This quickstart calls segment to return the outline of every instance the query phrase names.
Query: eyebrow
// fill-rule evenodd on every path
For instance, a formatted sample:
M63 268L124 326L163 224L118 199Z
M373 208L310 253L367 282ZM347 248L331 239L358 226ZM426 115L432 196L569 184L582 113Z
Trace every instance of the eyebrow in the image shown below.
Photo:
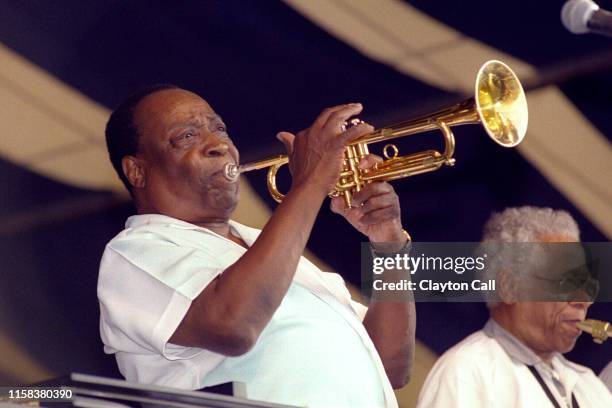
M205 125L198 119L194 119L187 122L176 124L168 128L168 132L172 132L178 128L192 126L201 126ZM219 122L224 123L221 117L217 114L208 114L203 116L206 117L209 122Z
M207 118L215 120L221 120L222 122L222 118L217 114L209 114L204 116L208 117Z

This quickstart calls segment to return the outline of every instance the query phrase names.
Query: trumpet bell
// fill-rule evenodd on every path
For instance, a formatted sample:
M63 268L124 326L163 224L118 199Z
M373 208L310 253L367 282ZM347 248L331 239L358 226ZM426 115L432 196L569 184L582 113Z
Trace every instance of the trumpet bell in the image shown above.
M475 83L475 97L476 109L481 122L487 133L495 142L504 147L515 147L522 141L526 134L528 122L528 111L526 97L520 82L512 70L505 64L499 61L491 60L484 64L479 70Z

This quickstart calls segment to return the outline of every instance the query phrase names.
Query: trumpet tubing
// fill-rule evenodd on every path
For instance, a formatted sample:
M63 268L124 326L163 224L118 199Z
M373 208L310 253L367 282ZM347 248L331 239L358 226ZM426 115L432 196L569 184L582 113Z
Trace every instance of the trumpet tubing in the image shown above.
M434 171L445 165L450 166L454 165L455 140L451 127L468 124L482 124L489 137L503 147L514 147L522 141L526 132L528 119L527 102L521 85L517 77L509 67L498 61L488 61L479 70L475 85L475 95L456 105L394 125L381 128L350 143L345 149L342 170L335 188L328 194L332 197L343 196L347 209L351 206L352 195L362 189L366 184L378 181L389 181ZM383 152L386 159L369 169L359 169L359 163L369 152L368 145L424 132L438 129L444 137L444 151L428 150L404 156L398 156L398 149L392 144L386 145ZM268 189L273 198L279 203L285 197L276 187L276 174L279 168L288 162L287 155L238 166L231 164L226 165L225 174L228 179L234 181L240 173L270 167L267 179Z

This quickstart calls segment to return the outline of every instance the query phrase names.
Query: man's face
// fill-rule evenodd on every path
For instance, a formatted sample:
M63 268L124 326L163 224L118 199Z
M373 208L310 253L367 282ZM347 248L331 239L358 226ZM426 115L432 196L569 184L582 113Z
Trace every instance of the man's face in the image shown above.
M519 302L510 306L510 312L515 323L512 332L537 353L551 353L556 352L565 353L572 350L581 331L576 327L576 323L585 319L587 311L592 302L588 301L546 302ZM544 243L577 242L567 236L542 236L538 241ZM549 278L555 278L555 269L559 266L553 261L550 265ZM536 280L532 280L528 285L535 287L543 283ZM582 297L577 294L573 294L572 299L588 299L588 297Z
M139 131L140 137L139 157L144 169L144 187L146 204L150 210L189 221L198 221L198 217L228 217L236 206L238 197L238 183L230 183L223 175L223 167L227 162L238 163L238 153L227 133L225 125L222 120L204 100L195 94L181 89L171 89L157 92L146 97L139 103L134 114L134 121Z

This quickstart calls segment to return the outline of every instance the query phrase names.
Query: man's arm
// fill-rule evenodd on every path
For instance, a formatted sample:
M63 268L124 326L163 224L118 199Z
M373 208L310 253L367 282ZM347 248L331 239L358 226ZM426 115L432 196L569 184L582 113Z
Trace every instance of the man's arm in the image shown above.
M377 349L383 363L387 375L394 389L400 389L409 382L414 363L416 314L414 302L408 301L371 301L363 323Z
M345 145L353 139L372 131L372 127L366 124L352 128L341 134L341 126L344 121L361 111L361 104L350 104L327 109L316 120L311 127L295 136L287 133L281 134L282 141L288 146L292 176L292 187L285 199L278 207L255 242L240 259L209 284L192 303L185 317L169 340L174 344L204 348L227 355L241 355L252 347L280 304L290 285L312 229L313 224L323 201L338 179Z
M379 353L387 375L393 387L397 389L406 385L409 380L414 362L416 314L414 302L407 299L406 301L372 300L369 305L363 323ZM341 199L333 199L332 204L332 210L342 215L358 230L367 236L373 245L382 244L386 247L393 246L398 249L406 247L407 239L402 227L399 200L391 185L387 183L373 183L368 185L361 191L355 194L353 198L353 208L345 210ZM373 157L369 157L359 166L368 167L379 159Z

